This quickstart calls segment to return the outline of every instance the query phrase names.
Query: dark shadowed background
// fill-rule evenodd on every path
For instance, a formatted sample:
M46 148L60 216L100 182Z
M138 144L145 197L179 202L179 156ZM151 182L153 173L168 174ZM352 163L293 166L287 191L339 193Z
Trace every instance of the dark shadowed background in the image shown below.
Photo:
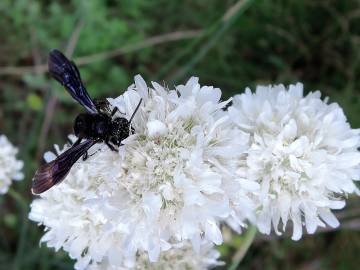
M200 84L220 86L225 97L244 91L244 87L267 84L304 82L306 91L319 90L332 101L342 105L353 127L360 127L360 65L360 1L356 0L290 0L286 1L250 0L245 1L191 0L178 1L156 0L151 1L115 0L67 1L33 0L0 0L0 133L6 134L11 141L20 148L19 158L25 161L25 180L14 184L10 193L0 197L0 269L71 269L73 264L66 254L39 246L42 229L26 219L32 197L30 190L31 179L36 168L42 160L42 154L55 143L65 144L67 134L71 133L73 119L82 108L76 104L57 82L48 78L46 62L49 51L54 48L58 48L74 58L79 67L84 81L92 97L115 97L121 94L133 80L134 75L141 74L147 82L154 80L171 86L185 82L192 75L200 77ZM344 211L337 212L343 226L335 231L320 232L314 236L305 236L300 242L294 242L287 238L257 236L253 245L241 263L241 269L358 269L360 264L360 200L353 197ZM228 267L244 239L235 235L219 248Z

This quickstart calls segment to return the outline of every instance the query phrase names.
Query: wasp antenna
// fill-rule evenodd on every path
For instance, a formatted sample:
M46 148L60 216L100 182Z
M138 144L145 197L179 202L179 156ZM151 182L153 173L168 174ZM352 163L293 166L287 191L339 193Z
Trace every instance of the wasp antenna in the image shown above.
M141 98L136 108L131 117L129 121L130 124L133 119L135 115L139 108L142 101L142 98Z

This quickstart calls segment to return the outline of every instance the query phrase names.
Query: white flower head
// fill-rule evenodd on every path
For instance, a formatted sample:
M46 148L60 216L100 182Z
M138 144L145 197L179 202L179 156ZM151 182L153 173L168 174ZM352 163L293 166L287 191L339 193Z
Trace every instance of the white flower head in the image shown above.
M19 160L17 160L16 156L18 152L18 149L12 145L5 135L0 135L0 194L3 194L7 192L13 180L17 181L22 180L24 176L22 172L23 162Z
M360 145L359 130L352 129L347 121L342 109L335 103L328 104L326 99L321 101L319 90L303 97L303 85L299 83L286 89L283 85L271 86L258 86L254 94L247 88L245 93L234 97L234 104L228 111L231 118L240 130L250 133L251 138L248 153L239 160L238 174L243 175L250 181L256 181L260 186L260 191L252 191L252 196L257 199L258 205L256 213L258 227L261 232L269 234L272 226L277 234L285 230L289 220L292 220L293 230L292 240L299 240L302 235L302 226L305 226L308 233L314 233L319 225L323 227L327 224L334 228L340 224L330 209L342 209L345 205L344 196L358 190L352 180L359 180L359 174L360 154L357 149Z
M120 147L119 153L111 151L105 144L99 144L93 147L92 152L97 148L97 152L85 161L79 160L73 167L64 182L45 193L32 203L31 219L45 225L47 232L42 239L48 246L67 250L71 257L77 260L76 269L84 269L89 264L106 262L115 267L134 267L138 251L148 255L150 262L156 262L164 251L174 248L179 244L190 241L195 251L199 253L202 241L217 244L222 244L222 235L218 226L219 221L232 216L237 226L242 220L232 212L227 192L237 159L247 145L248 135L239 130L234 130L228 116L222 109L228 102L220 102L221 93L220 89L206 86L200 87L198 79L193 77L184 85L177 86L175 90L168 91L154 81L150 89L140 76L136 76L134 85L130 86L124 94L115 99L108 99L112 106L118 107L121 116L130 118L142 97L142 103L131 124L135 132L122 142L124 146Z
M137 255L135 265L129 269L140 270L170 270L168 269L177 270L202 270L211 269L217 266L223 265L223 262L219 261L220 254L210 243L203 243L200 248L199 252L194 252L194 251L189 243L183 243L178 245L174 248L164 252L160 256L158 262L150 262L147 255L143 252ZM115 267L110 265L108 261L97 264L89 265L88 270L126 270L130 268L126 267Z

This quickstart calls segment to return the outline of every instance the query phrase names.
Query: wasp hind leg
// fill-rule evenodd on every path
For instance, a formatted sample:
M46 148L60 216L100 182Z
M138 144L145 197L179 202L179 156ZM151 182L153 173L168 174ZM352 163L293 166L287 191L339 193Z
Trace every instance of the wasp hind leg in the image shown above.
M88 156L88 151L86 151L83 156L83 158L82 156L83 161L87 160L89 155Z
M97 150L96 152L89 155L87 150L82 157L83 161L87 160L88 158L92 156L97 152L99 151Z

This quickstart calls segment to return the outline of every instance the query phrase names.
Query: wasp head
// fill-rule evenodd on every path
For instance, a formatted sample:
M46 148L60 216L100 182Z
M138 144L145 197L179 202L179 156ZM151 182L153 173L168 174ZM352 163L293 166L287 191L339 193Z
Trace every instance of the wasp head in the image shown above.
M91 123L90 116L87 114L79 114L76 118L74 124L74 132L77 137L86 137L87 133L88 135L89 127L89 123Z

